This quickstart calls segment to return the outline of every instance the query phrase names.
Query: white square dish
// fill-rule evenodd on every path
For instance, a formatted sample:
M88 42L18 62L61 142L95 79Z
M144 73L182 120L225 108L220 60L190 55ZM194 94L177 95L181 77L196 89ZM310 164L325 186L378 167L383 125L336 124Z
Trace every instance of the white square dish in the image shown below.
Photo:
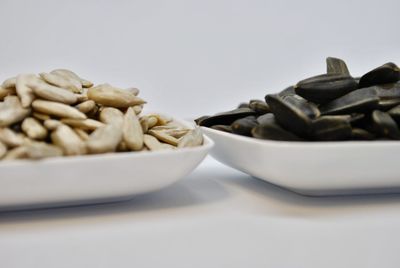
M202 146L172 150L141 152L130 152L68 157L50 158L38 161L21 160L6 162L0 162L0 210L9 210L44 207L49 207L118 201L130 199L134 196L163 188L183 178L199 165L213 145L212 141L204 136L204 142ZM187 125L182 121L177 122Z
M210 153L215 159L233 168L237 169L250 175L298 193L313 196L374 193L387 193L400 192L400 166L399 162L400 148L400 141L357 141L323 142L291 142L255 139L208 128L202 126L202 131L216 143Z

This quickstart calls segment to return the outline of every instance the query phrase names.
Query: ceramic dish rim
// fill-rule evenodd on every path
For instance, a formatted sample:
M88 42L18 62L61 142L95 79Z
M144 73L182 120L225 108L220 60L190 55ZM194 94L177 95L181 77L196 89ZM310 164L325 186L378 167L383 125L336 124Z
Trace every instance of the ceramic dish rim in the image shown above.
M382 146L387 147L400 146L400 141L392 140L382 140L360 141L348 140L350 141L290 141L268 140L258 139L253 137L249 137L218 130L213 129L208 127L200 126L207 136L207 132L221 136L229 139L233 139L238 141L251 143L263 146L286 147L310 147L314 148L319 147L323 148L325 147L329 148L336 147L334 148L353 147L358 148L367 146L373 148Z

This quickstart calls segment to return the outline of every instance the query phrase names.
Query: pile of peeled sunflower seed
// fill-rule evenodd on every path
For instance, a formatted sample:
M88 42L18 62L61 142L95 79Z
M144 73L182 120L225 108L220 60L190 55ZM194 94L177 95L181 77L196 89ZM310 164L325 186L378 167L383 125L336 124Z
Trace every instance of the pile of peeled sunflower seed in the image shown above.
M351 76L345 62L337 58L327 57L327 73L305 79L277 94L268 94L264 100L252 100L248 103L241 103L237 109L212 116L204 116L195 120L198 125L236 134L263 139L294 141L376 140L388 139L393 140L400 140L400 68L393 63L387 63L370 71L357 79Z
M0 87L0 159L4 160L19 159L39 159L48 157L106 153L115 152L158 150L197 146L202 144L203 138L198 129L191 130L170 119L158 114L141 115L145 101L138 97L139 90L135 88L122 89L106 84L102 84L95 86L89 81L66 69L57 69L48 73L32 74L21 74L15 77L7 79Z

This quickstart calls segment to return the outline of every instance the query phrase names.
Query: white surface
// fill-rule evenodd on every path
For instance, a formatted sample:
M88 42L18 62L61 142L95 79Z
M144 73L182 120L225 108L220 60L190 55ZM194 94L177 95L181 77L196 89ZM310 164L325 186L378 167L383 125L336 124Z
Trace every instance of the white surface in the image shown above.
M400 195L389 195L313 198L297 195L224 166L209 158L198 169L184 180L158 192L139 197L128 202L83 207L0 214L0 253L1 267L13 268L20 267L144 267L172 267L176 268L233 267L297 267L303 268L315 267L334 268L349 267L376 268L398 267L400 260L398 252L398 242L400 238Z
M330 1L308 0L238 0L172 0L168 1L124 0L113 1L95 0L72 0L64 1L42 0L1 0L0 5L0 31L4 40L0 45L0 80L24 72L42 72L61 67L68 68L97 83L107 82L120 87L136 86L142 90L141 96L149 101L149 108L181 117L193 117L232 109L240 102L253 98L262 98L268 93L277 92L306 77L325 72L325 58L330 55L346 59L353 75L360 75L388 61L393 61L400 64L398 24L400 0L344 0Z
M303 194L312 195L321 195L367 193L400 192L400 177L398 159L400 151L400 143L396 141L365 141L325 142L292 142L265 140L261 140L215 130L210 128L202 127L202 131L216 143L209 154L221 162L248 174L279 186L284 187Z
M202 146L172 150L165 150L150 152L132 152L50 158L37 161L23 160L0 162L0 211L21 209L22 208L45 207L94 203L101 203L129 199L136 195L161 189L183 178L197 167L206 156L214 142L205 136ZM191 127L190 123L175 119L180 125Z

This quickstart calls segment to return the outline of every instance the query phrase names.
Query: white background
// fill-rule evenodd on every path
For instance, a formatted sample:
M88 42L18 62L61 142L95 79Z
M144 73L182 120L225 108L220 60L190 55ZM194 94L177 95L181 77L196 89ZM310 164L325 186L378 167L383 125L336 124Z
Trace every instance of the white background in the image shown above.
M0 78L7 78L18 73L49 71L54 68L68 68L97 83L107 82L122 87L138 86L151 109L187 118L234 108L239 102L253 98L263 98L266 93L279 91L305 77L325 72L325 56L343 57L347 61L351 72L356 76L388 61L400 62L400 0L274 1L219 1L215 0L191 1L61 1L39 0L34 1L0 0ZM122 204L17 213L0 214L0 267L263 267L399 267L400 209L400 195L324 198L303 197L258 181L208 159L204 164L185 180L166 189Z
M196 1L79 1L75 0L63 1L37 0L32 1L0 0L0 62L1 78L6 78L22 72L39 72L61 67L69 68L97 83L108 82L121 87L137 86L142 90L142 95L149 103L149 109L165 112L187 118L234 108L239 102L253 98L263 98L266 93L279 91L303 78L325 72L325 56L336 56L346 59L353 75L359 75L387 61L400 62L399 46L400 42L399 25L400 0L365 1L359 0L320 1L314 0L290 1L286 0L274 1L265 0L227 1L210 0Z

